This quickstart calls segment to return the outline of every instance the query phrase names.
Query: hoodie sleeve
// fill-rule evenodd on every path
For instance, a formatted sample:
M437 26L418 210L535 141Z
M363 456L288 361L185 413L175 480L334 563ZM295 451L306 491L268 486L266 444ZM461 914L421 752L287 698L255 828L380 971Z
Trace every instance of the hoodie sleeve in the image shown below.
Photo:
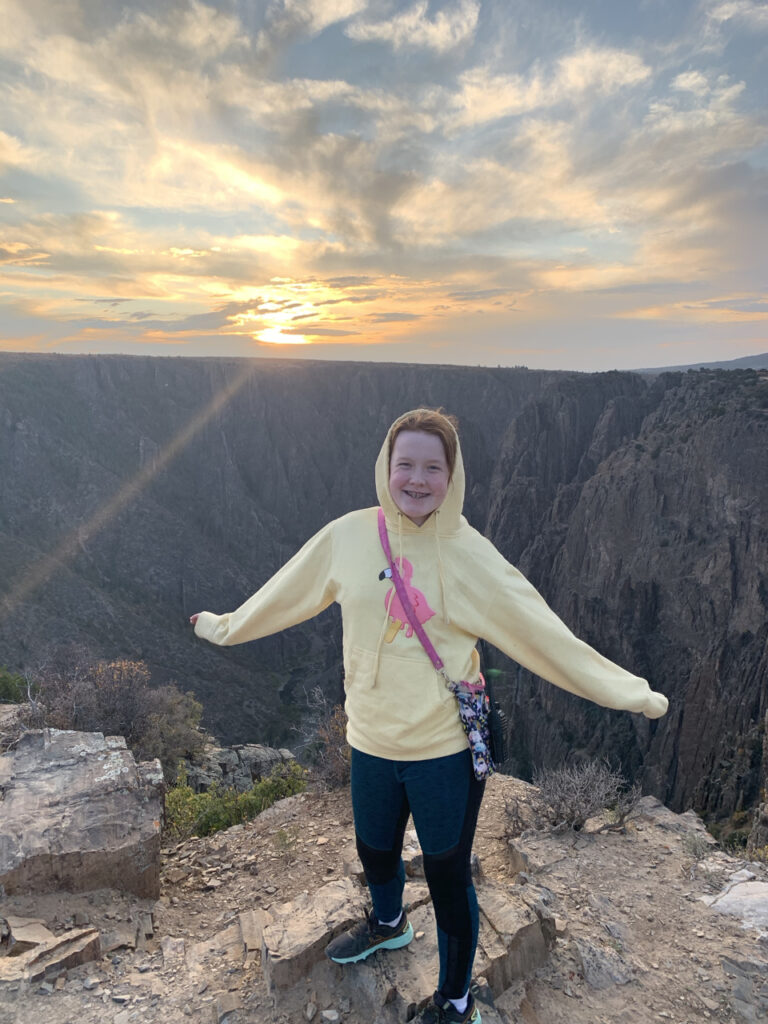
M567 691L609 708L643 713L648 718L659 718L667 712L668 702L666 696L651 690L646 680L630 673L604 657L587 644L576 637L520 572L498 555L502 568L502 578L479 622L474 624L473 632L487 640L531 672Z
M336 584L332 577L333 523L330 523L312 538L272 577L251 597L235 611L219 615L206 611L201 612L195 626L195 634L215 644L228 646L261 638L302 622L318 614L335 600Z

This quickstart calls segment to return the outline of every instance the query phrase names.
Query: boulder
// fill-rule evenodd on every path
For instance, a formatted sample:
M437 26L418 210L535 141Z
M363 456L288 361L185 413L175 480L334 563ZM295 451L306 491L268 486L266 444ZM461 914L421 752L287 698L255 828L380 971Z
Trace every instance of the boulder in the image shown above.
M111 888L132 892L141 897L157 898L160 888L160 825L163 813L163 778L159 761L137 764L122 737L105 737L101 734L47 729L25 733L12 751L0 755L0 797L3 809L3 826L0 835L0 884L7 894L63 890L76 891Z

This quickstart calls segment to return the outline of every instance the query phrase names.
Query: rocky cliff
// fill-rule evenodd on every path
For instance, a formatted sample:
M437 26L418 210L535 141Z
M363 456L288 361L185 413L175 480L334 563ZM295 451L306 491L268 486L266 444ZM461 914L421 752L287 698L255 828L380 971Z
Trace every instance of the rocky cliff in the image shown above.
M221 651L194 641L185 618L202 607L228 610L246 597L328 519L374 501L372 465L386 427L397 414L418 404L441 405L459 415L468 470L467 517L528 574L575 632L648 678L671 697L671 712L658 724L603 711L536 681L489 650L485 656L505 673L503 691L512 713L513 766L521 773L575 754L607 754L644 779L644 787L679 809L692 805L723 816L753 804L758 797L766 703L768 380L756 371L705 371L648 378L630 374L575 375L516 370L422 366L159 358L0 355L0 664L22 670L62 641L78 641L100 656L144 658L158 682L174 679L204 700L207 727L225 742L291 743L306 712L305 691L319 683L334 697L341 694L340 636L336 612L259 643Z
M515 750L519 768L556 763L576 751L591 755L606 754L623 763L630 775L641 771L645 787L676 808L692 806L721 817L756 802L764 774L762 736L768 693L768 514L768 380L753 373L705 372L661 377L651 388L623 375L557 380L514 421L503 443L493 484L487 534L535 583L574 631L620 663L631 665L670 697L670 714L657 723L587 705L533 680L508 662L501 665L512 683Z

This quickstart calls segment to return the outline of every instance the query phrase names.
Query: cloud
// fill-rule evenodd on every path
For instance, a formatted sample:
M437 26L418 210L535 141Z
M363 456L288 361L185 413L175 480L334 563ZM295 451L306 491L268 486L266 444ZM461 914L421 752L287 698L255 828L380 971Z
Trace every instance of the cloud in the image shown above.
M270 344L327 338L326 350L352 336L376 347L418 337L435 352L465 328L504 347L519 324L552 323L598 308L606 321L629 309L662 309L675 302L674 316L742 316L762 311L745 305L707 306L708 299L754 293L764 275L765 192L760 149L768 139L755 40L764 4L687 2L655 26L634 12L601 22L597 4L574 13L544 0L482 4L465 0L283 0L250 6L229 0L174 0L158 5L86 0L5 0L10 13L0 46L4 65L0 195L14 201L0 204L0 285L7 303L37 319L13 329L22 338L67 325L67 346L94 346L112 330L128 344L230 345L241 354L265 338Z
M382 42L390 44L395 50L407 48L428 49L441 55L471 41L477 27L480 10L479 0L460 0L451 10L439 10L431 19L428 14L428 0L420 0L408 9L398 13L386 21L367 21L363 19L356 20L346 27L345 32L348 37L359 42Z
M418 320L422 318L421 314L416 314L401 312L390 312L388 313L370 314L369 318L372 322L381 323L408 322Z
M304 325L299 329L295 329L281 328L281 334L289 336L309 336L316 337L327 336L340 337L357 335L360 332L340 329L329 328L320 326Z
M562 103L583 103L584 93L591 92L610 95L619 89L646 82L651 76L651 69L634 53L611 48L596 48L587 46L559 58L548 72L538 67L529 76L493 73L487 66L477 67L463 73L459 78L460 89L451 99L454 129L495 120L506 116L523 114Z
M640 307L626 311L622 316L626 318L674 321L697 324L768 323L768 302L760 296L750 299L738 296L712 300L707 300L670 302L654 306Z
M367 0L273 0L267 11L267 19L270 32L278 36L300 31L310 36L316 35L331 25L348 19L364 10L367 5Z
M764 30L768 29L768 6L762 2L753 2L753 0L727 0L727 2L715 4L709 12L709 17L714 21L720 23L731 21L744 21L750 29Z
M671 88L680 91L687 91L701 97L707 94L710 90L710 86L707 77L699 71L689 71L678 75L674 78L671 84Z
M574 128L564 123L530 118L521 126L516 137L514 159L482 157L445 162L442 178L435 177L411 189L392 212L398 223L397 236L402 244L443 245L453 238L456 242L507 225L507 247L514 252L516 239L515 221L548 223L556 221L563 225L605 225L612 219L602 195L593 183L573 173Z

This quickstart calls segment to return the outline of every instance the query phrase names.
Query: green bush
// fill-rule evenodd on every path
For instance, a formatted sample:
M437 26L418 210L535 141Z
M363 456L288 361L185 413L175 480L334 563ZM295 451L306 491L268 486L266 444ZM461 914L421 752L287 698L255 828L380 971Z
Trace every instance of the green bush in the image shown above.
M27 699L27 681L23 676L11 672L3 666L0 666L0 702L13 703L15 704L22 703Z
M183 761L178 767L176 784L167 791L165 803L165 829L169 838L180 840L192 835L205 836L252 819L276 801L303 791L306 787L306 770L293 760L276 766L268 777L254 784L251 789L243 793L214 786L204 793L195 793L188 784L186 770Z

